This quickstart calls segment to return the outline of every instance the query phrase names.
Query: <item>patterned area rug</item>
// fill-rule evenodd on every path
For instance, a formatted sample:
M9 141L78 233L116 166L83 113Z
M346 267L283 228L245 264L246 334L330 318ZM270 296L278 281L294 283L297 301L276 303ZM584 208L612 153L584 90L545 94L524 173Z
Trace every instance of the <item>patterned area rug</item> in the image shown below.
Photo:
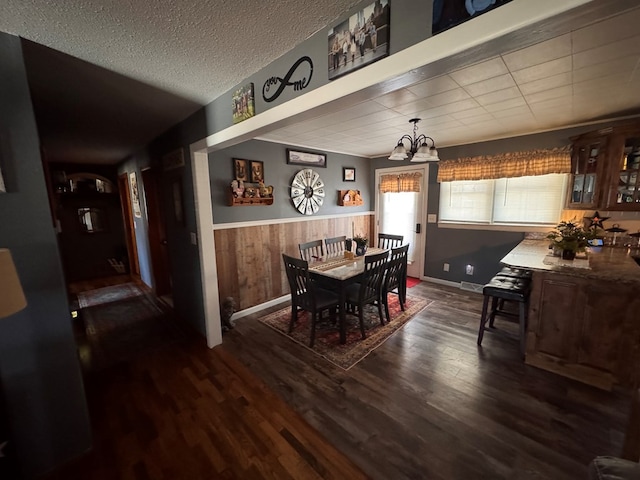
M143 291L134 283L124 283L126 284L115 285L78 293L77 295L79 308L84 308L93 306L117 301L137 296L143 295Z
M411 288L421 283L421 280L417 278L409 277L407 277L407 283L406 281L407 288Z
M178 328L168 312L163 310L153 298L153 295L144 295L82 309L80 315L84 323L86 336L84 348L79 348L81 360L86 370L94 371L103 369L118 363L129 361L144 352L157 349L185 338L185 334Z
M316 324L316 339L312 351L328 360L334 364L346 370L351 368L379 346L413 317L429 305L432 301L408 295L404 313L401 309L396 295L389 295L389 308L391 321L383 326L380 325L377 307L370 305L365 306L364 316L366 333L366 338L362 340L357 316L347 314L347 341L344 345L339 343L339 333L337 325L330 320L327 312L323 312L323 321ZM291 306L261 317L259 321L308 348L310 337L310 314L303 312L298 313L298 321L292 333L288 335L288 329L291 316Z

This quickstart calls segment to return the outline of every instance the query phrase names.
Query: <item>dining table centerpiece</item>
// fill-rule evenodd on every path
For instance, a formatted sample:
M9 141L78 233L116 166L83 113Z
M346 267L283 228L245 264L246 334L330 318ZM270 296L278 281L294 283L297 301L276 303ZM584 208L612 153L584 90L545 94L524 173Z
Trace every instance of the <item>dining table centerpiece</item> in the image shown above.
M353 237L353 241L356 245L356 256L361 256L365 254L367 250L368 243L368 239L366 236L360 235L358 234Z
M595 232L590 229L586 229L581 226L574 220L569 220L558 223L553 231L549 232L546 238L550 241L552 246L560 250L562 258L566 260L574 260L577 253L584 252L587 246L589 246L589 240L595 238Z

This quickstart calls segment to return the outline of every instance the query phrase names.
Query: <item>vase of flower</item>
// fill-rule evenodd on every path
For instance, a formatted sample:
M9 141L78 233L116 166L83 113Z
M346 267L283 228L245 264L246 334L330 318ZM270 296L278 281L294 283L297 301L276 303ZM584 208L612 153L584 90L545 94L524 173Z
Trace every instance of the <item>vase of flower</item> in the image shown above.
M361 256L365 255L366 251L367 251L368 241L367 237L360 235L355 235L353 239L353 241L356 245L356 253L355 251L356 256Z
M551 242L551 246L561 250L562 259L567 260L574 260L577 253L583 252L589 244L588 241L595 237L595 231L591 230L587 230L578 225L576 221L563 221L558 224L555 229L546 236Z

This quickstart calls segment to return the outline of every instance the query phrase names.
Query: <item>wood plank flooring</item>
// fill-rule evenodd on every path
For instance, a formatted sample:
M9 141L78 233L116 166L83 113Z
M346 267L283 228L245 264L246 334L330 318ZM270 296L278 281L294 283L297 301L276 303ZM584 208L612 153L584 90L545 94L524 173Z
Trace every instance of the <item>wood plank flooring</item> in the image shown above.
M325 478L418 479L585 479L587 463L596 455L620 454L630 401L624 392L605 392L522 364L514 340L488 332L481 348L475 346L482 296L422 281L408 292L435 301L351 370L345 371L258 322L258 314L237 320L235 329L224 335L223 345L211 350L191 335L98 374L88 373L85 379L96 445L88 455L51 476L46 480L93 479ZM507 324L497 318L497 328Z

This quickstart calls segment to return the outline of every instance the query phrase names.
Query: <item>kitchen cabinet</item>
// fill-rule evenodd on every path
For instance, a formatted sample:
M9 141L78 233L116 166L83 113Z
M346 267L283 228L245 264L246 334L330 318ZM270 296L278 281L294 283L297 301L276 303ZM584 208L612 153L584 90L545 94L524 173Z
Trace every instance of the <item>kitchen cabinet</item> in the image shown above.
M605 389L610 390L614 384L632 385L639 380L637 371L639 331L637 317L640 305L636 286L597 281L579 276L565 275L554 272L534 272L529 313L529 323L527 333L526 363Z
M568 208L577 209L596 209L601 203L603 187L602 186L606 161L608 137L598 133L586 135L574 141L572 151L572 171L567 204Z
M572 168L566 205L570 209L621 211L640 211L640 121L629 124L606 128L580 135L572 138Z

